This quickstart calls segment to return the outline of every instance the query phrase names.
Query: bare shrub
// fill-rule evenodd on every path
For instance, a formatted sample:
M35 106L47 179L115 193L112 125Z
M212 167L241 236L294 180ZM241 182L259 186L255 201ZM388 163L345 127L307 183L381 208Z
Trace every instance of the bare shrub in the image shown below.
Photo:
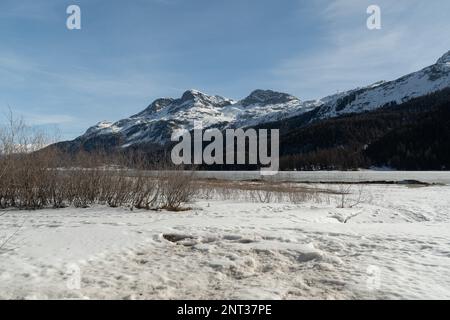
M336 202L338 208L352 208L362 203L367 203L371 202L372 198L370 193L366 189L366 185L362 184L343 183L339 184L334 188L337 196Z
M159 198L160 185L157 180L142 176L140 176L135 180L132 192L133 196L132 205L133 206L139 209L153 209L157 207L160 197Z
M251 193L256 200L261 203L270 203L273 201L274 195L274 191L267 189L255 189L257 190L252 190L252 192Z
M55 156L51 150L41 151L43 147L51 141L44 132L37 131L25 125L21 118L14 118L11 111L8 112L5 124L0 127L0 164L2 169L0 172L1 177L0 182L0 206L4 208L12 206L27 209L38 209L47 205L51 200L52 185L54 185L55 176L49 170L55 163Z
M303 192L299 192L298 190L294 190L287 192L287 194L289 202L296 204L302 203L307 201L308 199L307 193Z
M182 210L182 205L190 201L196 192L193 183L193 177L192 173L180 171L168 171L163 167L159 167L161 173L155 176L148 176L145 170L149 168L148 155L138 154L91 152L80 151L75 154L64 154L53 147L44 148L50 141L47 136L28 127L24 124L23 120L14 118L11 111L7 117L6 125L0 126L0 208L16 207L23 209L37 209L51 206L55 208L59 208L72 205L81 209L96 204L105 204L112 207L127 206L146 209L164 208L168 210Z
M159 188L159 192L161 199L161 207L168 210L173 211L178 211L183 209L182 206L184 204L190 202L196 193L196 188L194 188L193 179L193 172L169 171L164 171L158 178Z
M114 177L113 182L114 183L106 203L111 207L118 207L125 206L130 203L132 197L132 193L133 183L132 179L121 174L117 175L119 176Z

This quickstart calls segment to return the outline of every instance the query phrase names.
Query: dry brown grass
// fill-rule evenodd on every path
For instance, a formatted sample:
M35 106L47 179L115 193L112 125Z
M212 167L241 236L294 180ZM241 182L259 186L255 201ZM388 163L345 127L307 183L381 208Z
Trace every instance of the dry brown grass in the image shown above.
M301 203L309 201L316 202L328 202L330 195L334 193L333 191L325 188L319 188L313 185L307 186L295 183L264 181L236 181L208 179L196 180L195 182L199 197L206 199L238 200L265 203L278 202Z

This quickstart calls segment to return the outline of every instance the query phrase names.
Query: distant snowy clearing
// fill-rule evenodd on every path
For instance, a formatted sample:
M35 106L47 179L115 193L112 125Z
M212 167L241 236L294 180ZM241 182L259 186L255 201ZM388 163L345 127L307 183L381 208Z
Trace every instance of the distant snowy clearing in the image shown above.
M51 209L32 211L0 211L0 244L6 243L0 250L0 298L51 299L317 299L450 299L450 186L434 186L368 185L366 191L371 194L371 201L351 208L336 208L335 203L265 203L199 199L192 203L190 211L176 212L115 209L106 207Z

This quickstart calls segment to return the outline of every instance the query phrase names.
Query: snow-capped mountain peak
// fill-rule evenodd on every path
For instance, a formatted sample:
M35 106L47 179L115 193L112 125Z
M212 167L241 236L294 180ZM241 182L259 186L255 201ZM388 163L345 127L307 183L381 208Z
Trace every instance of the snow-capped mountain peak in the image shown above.
M141 117L147 115L151 115L163 109L173 103L174 99L170 98L159 98L152 102L146 109L139 113L131 117L134 118Z
M209 97L208 95L202 92L195 89L192 89L185 91L182 95L181 99L183 102L191 100L200 99L208 99Z
M85 134L85 135L89 135L97 133L100 131L109 129L110 128L113 126L113 123L108 121L100 121L95 125L89 128L88 129Z
M234 101L217 95L211 96L199 91L194 89L191 89L184 92L179 102L182 104L191 102L205 105L210 105L216 107L222 107L234 103Z
M131 117L132 118L141 118L145 117L149 118L153 118L158 115L161 115L161 112L168 114L173 114L183 110L187 110L196 107L202 107L221 108L227 105L234 103L234 101L217 95L211 96L194 89L192 89L184 92L181 97L177 99L171 98L159 98L154 101L143 111Z
M448 51L448 52L444 54L441 58L438 59L437 64L445 64L449 65L450 63L450 51Z
M260 105L277 104L290 102L294 101L299 102L301 101L299 99L291 95L285 93L277 92L270 90L264 90L258 89L253 91L249 96L239 102L245 107L256 104Z
M279 120L298 110L302 110L299 99L288 94L269 90L255 90L247 97L239 102L217 95L209 95L197 90L192 89L184 92L180 98L163 98L157 99L141 112L128 118L120 120L114 123L103 122L89 129L82 138L112 134L120 134L124 142L123 146L127 147L132 145L145 143L164 144L169 141L173 129L184 129L191 130L195 121L202 121L204 128L213 127L223 128L240 127L246 127L266 122Z

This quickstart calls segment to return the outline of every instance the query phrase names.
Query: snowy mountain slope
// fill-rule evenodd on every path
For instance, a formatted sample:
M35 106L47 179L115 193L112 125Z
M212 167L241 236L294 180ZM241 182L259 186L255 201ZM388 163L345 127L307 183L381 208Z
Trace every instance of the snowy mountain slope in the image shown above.
M425 68L417 72L411 73L396 80L387 82L381 81L369 86L352 90L338 94L326 97L320 100L323 105L319 113L321 118L328 118L344 114L353 113L358 113L373 110L382 106L394 104L399 104L424 95L441 90L450 86L450 51L443 56L433 65Z
M247 98L237 101L219 96L211 96L196 90L188 90L179 99L167 98L157 99L140 113L114 123L103 121L88 129L85 134L74 140L79 143L85 141L98 139L108 141L108 136L119 138L121 147L137 146L144 144L164 145L170 141L170 136L174 129L184 128L189 130L193 128L194 121L201 121L204 128L215 127L222 129L228 128L249 127L286 119L313 111L310 122L321 120L351 113L359 113L374 110L383 106L402 103L418 97L450 87L450 50L434 64L417 72L412 73L393 81L376 83L368 86L328 96L319 100L303 101L289 94L265 90L255 90Z
M156 100L142 112L114 123L103 121L90 128L81 138L86 139L102 135L118 134L124 138L123 146L127 147L138 144L145 143L163 144L169 141L172 130L183 128L191 130L195 121L201 121L205 128L216 127L223 129L227 128L246 127L287 117L294 112L298 112L304 108L312 108L318 106L313 103L303 103L297 98L290 95L269 90L256 90L243 100L237 102L220 96L210 96L196 90L187 90L180 99L165 98Z

